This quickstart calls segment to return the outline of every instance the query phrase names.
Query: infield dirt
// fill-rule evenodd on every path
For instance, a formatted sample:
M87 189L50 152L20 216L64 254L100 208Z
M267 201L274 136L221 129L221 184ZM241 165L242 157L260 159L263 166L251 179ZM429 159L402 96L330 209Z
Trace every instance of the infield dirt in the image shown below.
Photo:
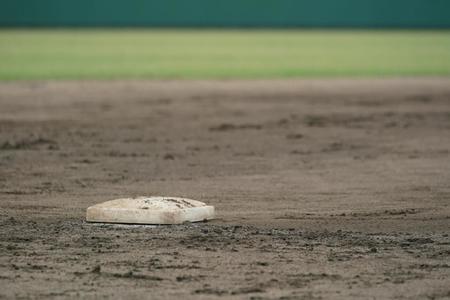
M0 298L76 298L227 299L449 299L450 293L450 79L422 79L237 81L154 81L20 82L0 83ZM86 207L106 200L141 195L180 196L199 200L215 206L219 218L211 222L165 227L99 225L84 222Z

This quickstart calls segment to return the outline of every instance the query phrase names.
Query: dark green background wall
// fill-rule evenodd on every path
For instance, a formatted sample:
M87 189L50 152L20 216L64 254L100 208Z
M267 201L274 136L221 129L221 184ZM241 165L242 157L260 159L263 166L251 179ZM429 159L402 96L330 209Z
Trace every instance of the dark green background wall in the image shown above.
M227 27L351 27L450 28L450 0L0 0L0 26L150 26Z

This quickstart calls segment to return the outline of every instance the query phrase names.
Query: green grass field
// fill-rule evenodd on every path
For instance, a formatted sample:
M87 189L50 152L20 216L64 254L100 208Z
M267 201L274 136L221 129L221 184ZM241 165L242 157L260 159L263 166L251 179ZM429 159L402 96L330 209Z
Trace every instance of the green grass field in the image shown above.
M328 77L421 76L450 76L450 31L338 31L296 30L134 30L10 30L2 29L0 33L0 80L88 79L169 78L276 78L301 77Z

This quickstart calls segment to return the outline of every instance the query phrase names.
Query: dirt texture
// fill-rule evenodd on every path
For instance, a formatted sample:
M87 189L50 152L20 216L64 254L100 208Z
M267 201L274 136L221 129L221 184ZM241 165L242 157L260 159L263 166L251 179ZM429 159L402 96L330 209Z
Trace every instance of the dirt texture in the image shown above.
M423 79L235 81L142 81L0 83L0 298L14 298L233 299L450 299L450 79ZM216 207L218 219L211 222L173 226L147 226L91 224L84 222L86 207L108 200L139 195L179 196L200 200Z

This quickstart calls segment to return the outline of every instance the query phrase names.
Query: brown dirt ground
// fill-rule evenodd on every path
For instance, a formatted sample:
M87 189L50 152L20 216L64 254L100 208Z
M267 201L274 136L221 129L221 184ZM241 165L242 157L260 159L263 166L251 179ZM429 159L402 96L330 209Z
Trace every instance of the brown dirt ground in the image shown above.
M450 297L450 79L233 81L150 81L0 83L0 298L70 298L273 299L437 299ZM105 200L138 195L181 196L201 200L216 206L219 219L208 223L167 227L97 225L84 222L86 207Z

